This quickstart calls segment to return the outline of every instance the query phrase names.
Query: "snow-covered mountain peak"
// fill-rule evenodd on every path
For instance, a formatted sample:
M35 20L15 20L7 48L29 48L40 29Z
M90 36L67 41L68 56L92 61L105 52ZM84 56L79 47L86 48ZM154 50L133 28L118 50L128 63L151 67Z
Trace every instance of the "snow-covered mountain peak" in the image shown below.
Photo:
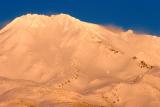
M79 26L80 24L81 26L83 22L82 22L79 20L69 15L65 14L62 13L62 14L53 15L49 16L45 15L33 14L28 14L18 17L11 22L1 30L1 32L11 28L18 28L16 27L20 28L19 27L22 29L23 27L24 29L29 28L44 28L50 26L58 26L56 25L65 26L63 27L68 26L73 26L74 24L74 27L78 25Z
M112 27L110 28L95 24L83 22L69 15L64 14L52 15L50 16L34 14L28 14L17 18L0 31L0 107L47 107L51 106L58 107L101 107L99 106L108 107L160 107L160 42L160 38L155 36L155 37L145 34L139 34L131 30L126 31Z

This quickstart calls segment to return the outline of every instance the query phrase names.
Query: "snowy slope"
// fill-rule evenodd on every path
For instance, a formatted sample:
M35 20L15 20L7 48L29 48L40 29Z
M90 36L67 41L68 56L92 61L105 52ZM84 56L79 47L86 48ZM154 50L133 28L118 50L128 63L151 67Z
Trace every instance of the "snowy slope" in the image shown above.
M66 106L73 107L86 106L93 107L97 106L112 107L160 107L160 73L159 75L160 67L160 38L152 35L134 33L132 30L126 31L119 31L108 29L102 26L81 21L71 16L64 14L55 15L49 16L33 14L28 14L17 18L5 27L0 30L0 90L1 88L0 97L0 107L56 107Z

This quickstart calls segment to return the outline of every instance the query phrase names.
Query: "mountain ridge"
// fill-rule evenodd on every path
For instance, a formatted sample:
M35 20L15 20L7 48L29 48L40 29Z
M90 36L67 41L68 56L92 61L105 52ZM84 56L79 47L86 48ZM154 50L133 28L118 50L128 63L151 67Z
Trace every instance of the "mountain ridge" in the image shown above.
M19 26L25 25L29 25L35 27L45 27L45 24L56 22L58 22L60 24L64 24L70 21L70 22L75 23L79 21L79 20L69 15L61 13L61 14L47 16L47 15L31 14L22 15L22 16L16 18L0 30L0 32L1 32L6 29L11 27L12 26L19 24L21 25Z
M87 29L87 27L93 27L94 28L99 27L103 27L104 29L109 31L112 32L116 31L117 28L115 27L110 26L108 27L109 26L106 27L102 25L95 24L88 22L82 21L78 19L77 19L74 17L67 14L61 13L59 14L51 15L35 14L26 14L18 17L14 19L9 23L7 25L0 29L0 33L10 28L10 26L14 26L12 25L18 24L23 25L25 23L26 25L26 23L36 28L37 27L45 27L45 21L46 22L47 22L46 24L56 22L61 25L65 25L67 23L73 23L77 25L78 26L79 24L84 27L84 26L88 26L85 28ZM129 29L129 30L126 31L127 35L128 33L132 34L130 33L135 33L134 31ZM149 34L142 33L144 34L138 33L136 34L147 35ZM154 35L150 35L148 36L159 37L155 35ZM122 28L121 31L119 30L121 32L126 32L124 31L123 30Z

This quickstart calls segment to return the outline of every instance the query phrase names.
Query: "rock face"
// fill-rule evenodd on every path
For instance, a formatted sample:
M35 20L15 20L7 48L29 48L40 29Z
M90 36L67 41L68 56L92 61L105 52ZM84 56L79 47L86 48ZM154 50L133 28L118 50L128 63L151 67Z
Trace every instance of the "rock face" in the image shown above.
M68 15L62 14L49 16L33 14L29 14L17 18L5 27L0 30L0 101L0 107L160 107L160 38L155 36L144 34L137 34L130 30L126 32L124 31L116 31L113 29L108 29L99 25L83 22Z

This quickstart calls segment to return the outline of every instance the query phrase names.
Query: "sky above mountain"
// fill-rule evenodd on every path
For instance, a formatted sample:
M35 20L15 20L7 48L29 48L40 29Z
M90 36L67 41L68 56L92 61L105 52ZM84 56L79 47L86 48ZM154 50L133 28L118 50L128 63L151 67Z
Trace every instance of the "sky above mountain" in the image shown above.
M112 25L121 27L125 29L133 29L139 32L145 32L153 34L160 35L160 20L159 22L160 16L160 5L159 7L160 1L158 0L122 0L70 0L1 0L0 3L0 26L2 27L18 16L20 16L29 13L47 14L48 15L62 13L69 14L75 17L84 21L96 23L104 25Z

